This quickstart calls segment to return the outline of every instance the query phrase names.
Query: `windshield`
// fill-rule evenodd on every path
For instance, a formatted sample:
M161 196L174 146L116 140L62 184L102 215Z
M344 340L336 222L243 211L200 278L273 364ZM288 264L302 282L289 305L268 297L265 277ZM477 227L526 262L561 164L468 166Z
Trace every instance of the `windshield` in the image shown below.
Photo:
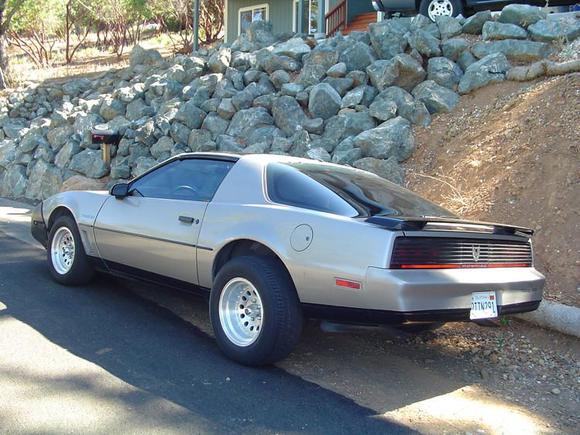
M455 217L452 213L391 182L373 174L351 168L303 162L299 163L270 163L267 169L267 185L269 198L274 202L351 217L388 216L423 217Z

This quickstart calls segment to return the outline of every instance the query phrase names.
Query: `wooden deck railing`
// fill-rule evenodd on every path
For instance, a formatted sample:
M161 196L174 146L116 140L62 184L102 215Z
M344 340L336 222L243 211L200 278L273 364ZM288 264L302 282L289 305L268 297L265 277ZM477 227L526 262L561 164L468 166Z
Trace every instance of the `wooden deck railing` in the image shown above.
M347 0L342 0L325 15L326 29L326 34L328 37L333 36L337 32L344 29L347 24Z

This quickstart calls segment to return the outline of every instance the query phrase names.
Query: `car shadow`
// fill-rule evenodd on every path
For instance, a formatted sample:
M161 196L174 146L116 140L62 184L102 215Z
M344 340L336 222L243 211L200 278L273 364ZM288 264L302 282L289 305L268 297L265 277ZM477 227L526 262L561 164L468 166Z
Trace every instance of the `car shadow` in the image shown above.
M219 432L245 431L260 432L279 432L304 431L311 433L408 433L409 429L377 415L372 409L359 405L350 399L274 367L256 369L238 365L222 356L212 338L170 311L115 284L116 280L100 279L95 284L83 287L65 287L54 284L46 269L44 252L4 236L0 236L0 255L0 300L7 308L0 312L0 320L8 316L27 324L52 342L81 358L99 366L119 379L137 388L137 392L100 391L99 385L86 377L66 374L66 366L60 378L43 379L42 375L26 373L0 373L14 377L26 377L29 382L52 382L55 389L80 388L89 390L96 397L103 396L152 416L145 403L153 397L165 399L186 409L188 413L173 421L174 416L160 414L158 420L166 422L167 427L190 420L193 426L205 421L203 430Z

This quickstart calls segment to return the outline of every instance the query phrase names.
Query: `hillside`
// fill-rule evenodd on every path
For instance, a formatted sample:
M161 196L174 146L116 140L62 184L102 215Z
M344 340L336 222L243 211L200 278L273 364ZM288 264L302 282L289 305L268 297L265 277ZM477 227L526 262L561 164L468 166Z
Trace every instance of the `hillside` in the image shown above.
M580 132L578 125L580 110L580 74L576 74L523 84L506 82L490 86L462 98L454 113L437 115L429 127L415 129L417 149L407 165L407 177L408 187L467 218L507 222L531 227L537 231L534 241L536 265L548 277L547 298L580 307L580 153Z

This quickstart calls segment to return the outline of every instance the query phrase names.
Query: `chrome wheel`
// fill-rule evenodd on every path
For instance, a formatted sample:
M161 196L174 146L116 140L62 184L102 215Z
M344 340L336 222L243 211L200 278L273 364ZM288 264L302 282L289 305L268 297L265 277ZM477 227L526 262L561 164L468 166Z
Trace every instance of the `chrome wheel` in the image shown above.
M75 244L72 232L66 227L60 227L54 235L51 246L51 256L52 264L56 272L61 275L64 275L70 271L73 264L75 253Z
M450 0L435 0L430 3L428 7L428 17L434 22L436 17L443 16L453 16L453 5Z
M223 332L232 343L238 346L243 347L249 346L256 341L260 334L264 318L262 302L259 293L253 284L249 281L241 277L237 277L230 280L224 287L219 299L219 318Z

